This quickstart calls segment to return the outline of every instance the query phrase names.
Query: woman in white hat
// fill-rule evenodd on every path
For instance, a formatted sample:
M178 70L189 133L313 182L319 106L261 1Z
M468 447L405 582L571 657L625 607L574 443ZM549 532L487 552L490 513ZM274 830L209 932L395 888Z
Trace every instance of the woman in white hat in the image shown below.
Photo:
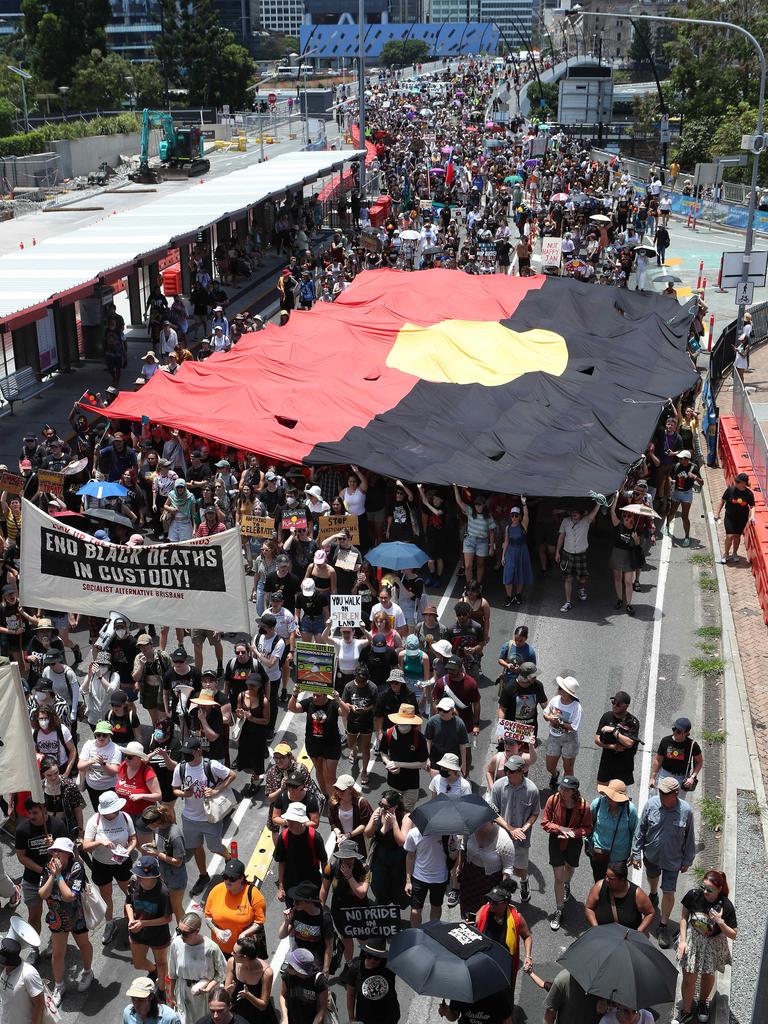
M342 774L335 780L327 809L329 823L336 836L337 843L349 840L356 844L359 852L363 857L367 854L364 832L373 812L370 803L361 793L360 789L351 774Z
M123 758L118 768L117 781L115 789L116 793L125 800L124 812L131 817L138 832L137 843L147 842L150 837L142 825L141 818L144 811L162 798L160 783L153 768L148 763L148 756L144 751L142 744L137 741L130 741L123 749Z
M549 732L546 751L546 766L550 774L550 789L556 790L559 773L557 767L559 759L562 755L564 773L572 776L579 747L579 736L578 732L582 715L582 707L578 696L580 683L572 676L558 677L556 679L558 689L557 694L550 699L543 713L543 718L549 723Z
M132 876L130 856L136 846L136 831L132 818L123 811L126 801L112 790L100 794L98 812L91 817L86 826L82 849L92 857L92 881L98 888L106 904L105 928L102 941L106 946L114 936L117 924L113 919L112 885L114 881L123 892L127 893L129 882Z
M697 463L691 461L691 452L685 449L678 452L677 461L672 468L671 475L673 484L666 524L667 530L671 535L672 526L678 507L680 508L684 535L682 546L687 548L690 544L690 511L693 499L693 483L703 485L703 480L699 473L699 468Z
M64 976L66 949L70 932L82 956L83 968L76 986L78 992L86 991L95 978L91 969L93 953L82 908L82 894L87 880L82 864L75 858L73 841L67 838L56 838L49 847L50 859L43 869L40 881L39 895L48 905L47 923L51 932L52 964L55 985L53 999L55 1005L60 1006L65 987Z

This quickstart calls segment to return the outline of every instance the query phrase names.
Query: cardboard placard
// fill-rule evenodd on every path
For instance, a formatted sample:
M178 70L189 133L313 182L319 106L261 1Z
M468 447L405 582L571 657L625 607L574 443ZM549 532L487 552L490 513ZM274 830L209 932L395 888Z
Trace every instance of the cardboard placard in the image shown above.
M355 627L362 621L362 595L347 595L331 594L330 599L330 611L334 627L350 626Z
M318 683L301 683L298 692L302 694L308 693L311 694L323 694L330 697L337 691L331 686Z
M56 496L63 496L64 489L65 477L62 473L40 470L38 473L39 491L45 493L49 493Z
M0 470L0 492L5 492L11 494L19 494L23 493L26 480L22 475Z
M250 515L241 515L240 520L240 531L243 536L262 539L271 539L274 534L275 525L273 519L269 517L256 516Z
M560 267L562 255L562 238L551 236L544 236L541 241L541 266L545 268L548 267Z
M305 508L299 507L294 510L287 509L283 509L281 515L281 527L283 531L289 531L292 529L307 529L307 513Z
M335 646L331 644L319 644L301 641L296 641L294 653L296 663L297 679L300 690L303 683L319 683L326 687L333 688L334 674Z
M535 730L533 724L524 723L511 720L500 720L497 726L497 738L508 736L519 742L534 742L535 736Z
M343 907L335 908L332 915L337 929L342 936L349 938L368 939L376 937L393 937L403 926L400 907L396 904L384 904L363 905L359 907Z
M360 541L358 518L356 515L327 515L319 517L317 541L320 543L344 529L348 529L350 531L352 543L357 545Z

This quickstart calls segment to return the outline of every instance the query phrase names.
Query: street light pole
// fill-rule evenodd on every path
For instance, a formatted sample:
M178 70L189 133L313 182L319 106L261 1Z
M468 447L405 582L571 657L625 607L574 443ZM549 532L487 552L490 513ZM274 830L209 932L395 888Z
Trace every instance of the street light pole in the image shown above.
M359 0L358 11L358 114L359 146L364 152L359 161L359 195L361 199L365 198L366 190L365 120L366 122L365 96L365 0Z
M14 66L8 65L7 68L19 77L21 82L22 99L24 116L24 123L26 132L30 131L25 83L26 80L31 80L32 76L29 72Z
M754 231L753 225L756 208L756 194L758 185L760 152L762 148L766 79L766 63L764 51L756 38L746 29L735 23L708 19L672 17L657 15L635 15L590 11L589 16L634 21L652 21L674 23L685 25L695 24L738 32L752 44L757 53L760 69L757 126L754 139L761 138L761 143L752 147L753 160L747 225L746 229L741 281L742 286L748 283ZM741 332L746 303L739 303L737 317L737 337ZM576 13L581 9L577 5L571 12Z

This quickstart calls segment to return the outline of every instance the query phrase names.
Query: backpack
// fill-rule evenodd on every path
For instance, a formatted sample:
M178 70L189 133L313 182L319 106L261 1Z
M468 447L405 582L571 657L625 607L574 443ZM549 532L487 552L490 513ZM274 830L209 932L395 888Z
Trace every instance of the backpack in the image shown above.
M314 870L319 868L320 864L316 849L315 839L316 831L314 827L310 825L307 829L306 834L308 837L309 846ZM281 830L281 842L286 853L288 848L288 829L284 827Z
M202 761L202 765L206 779L209 788L213 789L221 780L216 779L213 775L211 767L211 760L204 757ZM183 762L179 765L180 770L180 789L187 789L186 781L187 777L185 769L187 763Z

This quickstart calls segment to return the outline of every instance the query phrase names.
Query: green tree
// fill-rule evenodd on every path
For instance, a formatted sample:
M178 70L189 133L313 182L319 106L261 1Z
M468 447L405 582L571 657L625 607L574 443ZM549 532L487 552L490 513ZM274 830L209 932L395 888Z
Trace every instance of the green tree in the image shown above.
M115 110L123 107L131 92L132 84L131 79L135 80L135 67L127 61L115 53L106 54L95 48L90 54L79 61L74 70L71 87L67 97L67 104L70 109L92 110L97 109Z
M5 96L0 99L0 137L9 136L13 130L13 120L16 115L17 108L13 102Z
M162 91L153 102L153 106L160 105L160 98L165 99L165 88L179 84L179 73L183 63L183 35L180 24L180 13L178 0L159 0L157 16L161 26L161 32L156 35L154 42L154 50L162 83Z
M232 109L244 109L248 100L247 86L254 80L254 62L247 50L235 42L233 34L227 33L232 40L224 45L220 52L218 59L219 73L214 76L211 83L211 101L218 106L229 104Z
M135 103L137 110L146 107L154 109L161 107L164 102L164 82L160 68L156 63L131 64L131 71L134 81L134 93L136 97Z
M631 44L628 55L629 59L635 64L645 64L649 63L648 50L650 49L653 53L652 36L651 31L647 22L639 21L635 21L633 28L633 35Z
M711 117L707 118L689 118L684 121L683 128L673 158L680 164L684 171L692 173L697 162L706 162L711 156L712 139L718 123L718 119Z
M658 95L654 92L653 94L647 94L633 99L632 110L633 121L632 130L635 135L650 133L659 128L660 111Z
M110 0L22 0L23 32L30 45L32 65L36 73L43 79L50 81L54 87L71 84L74 68L80 59L90 54L93 49L106 52L106 27L111 18Z
M234 34L222 28L210 0L191 0L188 6L182 7L179 22L180 67L179 84L188 89L190 105L220 105L226 102L235 107L242 107L247 97L245 89L253 78L255 66L247 50L235 42Z
M429 45L423 40L411 39L404 42L393 40L383 46L380 59L382 65L390 67L403 67L425 61L429 55Z

